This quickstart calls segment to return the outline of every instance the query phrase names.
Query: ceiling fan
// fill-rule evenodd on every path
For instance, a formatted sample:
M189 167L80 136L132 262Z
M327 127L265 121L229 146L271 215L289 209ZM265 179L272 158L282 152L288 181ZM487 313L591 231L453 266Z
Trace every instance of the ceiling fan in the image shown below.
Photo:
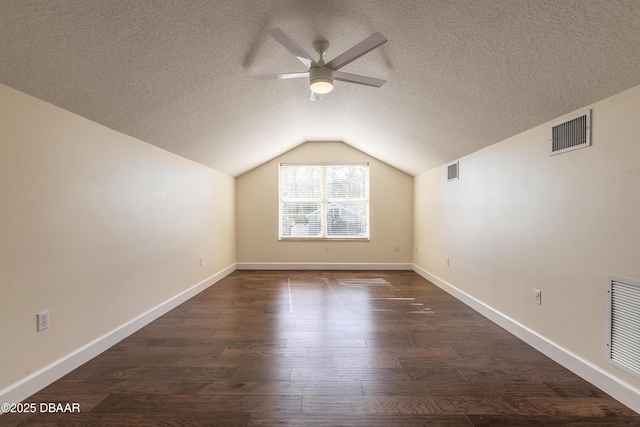
M376 87L380 87L387 81L379 79L338 71L343 67L388 41L382 34L377 32L327 63L323 59L330 43L324 40L319 40L313 43L313 47L321 57L317 62L280 28L275 28L268 31L271 36L291 53L309 69L305 72L298 72L256 75L255 78L264 80L275 79L287 79L309 77L311 94L311 101L320 100L323 94L331 92L333 88L333 81L336 80Z

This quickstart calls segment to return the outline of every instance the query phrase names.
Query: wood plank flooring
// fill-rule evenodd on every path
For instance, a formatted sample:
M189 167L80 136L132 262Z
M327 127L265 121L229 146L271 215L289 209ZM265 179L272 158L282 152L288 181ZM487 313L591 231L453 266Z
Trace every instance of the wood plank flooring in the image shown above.
M1 426L385 426L596 426L640 426L639 415L517 339L413 272L281 271L277 272L237 271L30 398L25 402L79 402L81 413L7 414L0 416Z

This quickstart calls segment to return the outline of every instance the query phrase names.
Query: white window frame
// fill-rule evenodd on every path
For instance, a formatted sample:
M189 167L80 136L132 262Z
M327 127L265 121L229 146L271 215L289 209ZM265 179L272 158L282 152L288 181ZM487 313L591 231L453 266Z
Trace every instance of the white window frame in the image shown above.
M370 170L368 162L344 162L340 163L336 162L334 163L280 163L278 166L278 183L279 199L278 222L278 239L281 241L334 241L338 240L353 241L370 241ZM322 166L322 184L321 197L317 199L286 199L282 197L282 166ZM308 202L315 202L320 203L321 209L321 236L295 236L283 235L283 206L285 202L293 202L291 201ZM332 237L327 235L328 229L328 208L329 204L341 201L346 202L366 202L366 214L365 235L361 236L342 236ZM331 198L327 197L326 167L337 166L343 165L361 165L366 167L365 184L366 192L366 196L362 198L355 198L343 199Z

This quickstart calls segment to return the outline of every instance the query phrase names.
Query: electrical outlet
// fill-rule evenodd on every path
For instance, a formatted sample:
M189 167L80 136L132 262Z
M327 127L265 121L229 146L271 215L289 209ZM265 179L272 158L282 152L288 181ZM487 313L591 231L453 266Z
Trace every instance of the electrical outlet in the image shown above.
M450 257L446 257L445 259L445 263L447 267L448 266L450 265L449 258Z
M325 251L328 252L330 251L330 245L325 245Z
M535 304L541 305L541 290L535 289L534 290L534 300Z
M49 326L49 311L43 311L45 312L38 313L37 316L37 331L39 332L44 330L48 328Z
M399 246L395 246L395 252L400 252L400 247Z
M203 264L203 257L200 257L199 262L200 266L204 265Z

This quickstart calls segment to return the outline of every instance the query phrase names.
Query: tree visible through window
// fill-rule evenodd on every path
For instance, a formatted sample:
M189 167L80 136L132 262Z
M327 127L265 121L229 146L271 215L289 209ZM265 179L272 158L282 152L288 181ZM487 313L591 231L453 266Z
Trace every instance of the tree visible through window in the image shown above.
M369 172L367 163L345 163L343 164L280 164L279 197L280 212L279 239L293 238L326 239L369 239Z

